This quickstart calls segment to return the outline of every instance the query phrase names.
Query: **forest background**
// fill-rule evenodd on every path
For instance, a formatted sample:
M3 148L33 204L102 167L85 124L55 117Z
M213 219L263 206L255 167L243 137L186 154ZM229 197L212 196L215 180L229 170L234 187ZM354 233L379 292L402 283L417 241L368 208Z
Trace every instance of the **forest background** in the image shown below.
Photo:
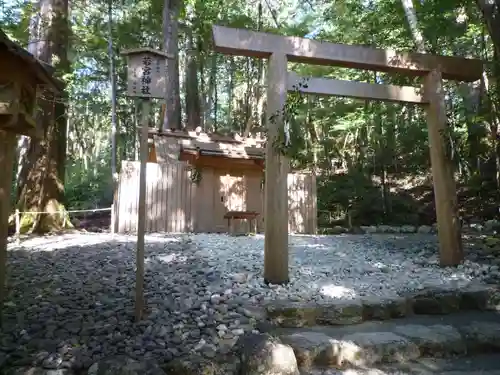
M212 50L211 27L215 24L306 37L320 40L437 54L481 58L486 62L483 79L474 83L445 82L449 132L445 135L456 171L461 216L469 222L497 218L500 199L500 141L499 137L500 73L500 0L399 0L303 0L108 0L0 0L0 28L39 58L55 67L57 76L66 83L66 91L55 98L46 93L39 98L40 112L39 120L46 133L42 143L32 143L25 137L19 137L13 184L13 200L18 210L55 212L65 209L109 207L112 203L115 180L122 160L138 159L137 127L141 109L137 100L126 97L126 61L119 51L144 46L165 50L176 57L167 66L167 109L165 119L161 115L161 101L155 101L150 126L193 129L199 126L209 132L246 134L265 131L266 110L265 93L266 63L258 59L220 55ZM314 171L318 177L319 226L327 228L349 219L353 225L382 224L432 224L435 219L426 122L423 111L415 106L327 97L301 96L296 104L292 121L292 167ZM418 85L419 80L367 71L290 64L290 68L304 76L320 76L374 83ZM24 216L24 223L38 231L47 231L61 226L62 215Z

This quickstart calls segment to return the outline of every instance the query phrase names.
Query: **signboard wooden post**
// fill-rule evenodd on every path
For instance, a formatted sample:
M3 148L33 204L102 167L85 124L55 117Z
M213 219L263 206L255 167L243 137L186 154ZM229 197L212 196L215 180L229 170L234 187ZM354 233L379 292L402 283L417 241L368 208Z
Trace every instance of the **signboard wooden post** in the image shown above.
M146 206L145 202L146 192L146 172L148 153L148 129L150 109L150 98L164 98L166 91L166 71L165 67L166 59L171 57L166 53L148 48L131 49L121 53L128 56L127 66L127 95L131 97L137 97L142 98L142 113L140 143L140 171L139 194L138 224L137 231L135 308L135 317L138 322L142 319L144 310L144 270L145 222Z

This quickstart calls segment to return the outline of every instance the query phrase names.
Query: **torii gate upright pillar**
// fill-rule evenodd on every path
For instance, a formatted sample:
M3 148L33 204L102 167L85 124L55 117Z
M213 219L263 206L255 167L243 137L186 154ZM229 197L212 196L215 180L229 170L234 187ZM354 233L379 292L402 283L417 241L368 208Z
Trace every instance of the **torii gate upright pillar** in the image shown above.
M264 279L265 283L280 284L289 282L288 269L288 194L287 179L289 167L289 159L276 150L274 143L284 125L283 112L287 94L287 58L285 54L275 53L269 57L268 72L267 107L266 123L268 131L266 146L265 175L265 218Z
M431 165L433 180L436 215L438 229L440 262L441 266L453 266L459 264L463 258L463 247L461 239L461 230L459 221L456 189L451 160L446 150L447 122L444 93L442 83L442 74L437 70L431 70L424 79L424 94L428 102L426 109Z

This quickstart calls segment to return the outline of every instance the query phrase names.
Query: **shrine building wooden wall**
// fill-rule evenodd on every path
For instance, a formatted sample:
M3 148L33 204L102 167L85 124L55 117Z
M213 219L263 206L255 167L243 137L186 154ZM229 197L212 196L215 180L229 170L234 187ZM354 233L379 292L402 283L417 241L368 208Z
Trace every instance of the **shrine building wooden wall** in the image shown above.
M218 142L212 138L205 142L194 135L190 136L185 133L177 136L167 135L153 137L147 166L146 221L146 231L171 233L194 232L222 233L228 231L227 222L223 217L227 211L255 211L259 213L257 224L258 231L262 232L264 227L263 162L264 150L255 145L244 147L239 143L225 140ZM292 173L288 175L289 225L289 232L294 233L315 234L317 225L316 202L316 181L314 175L305 173ZM139 173L140 162L136 161L126 161L122 164L115 202L116 231L120 233L134 233L137 228Z

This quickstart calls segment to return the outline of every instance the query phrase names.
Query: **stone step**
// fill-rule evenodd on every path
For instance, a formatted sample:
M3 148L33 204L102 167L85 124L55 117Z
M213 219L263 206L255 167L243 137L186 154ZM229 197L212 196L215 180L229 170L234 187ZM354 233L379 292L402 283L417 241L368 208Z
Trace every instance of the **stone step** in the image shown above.
M500 289L489 285L474 285L461 288L428 288L418 292L402 296L397 296L390 298L369 297L352 300L333 300L329 302L320 302L273 301L265 305L265 317L270 324L283 327L301 327L317 325L350 325L372 320L385 320L401 318L418 314L427 314L444 315L466 310L495 311L500 310Z
M471 311L451 314L446 316L426 315L407 317L396 320L365 322L357 325L345 326L316 326L304 328L275 328L267 333L279 337L282 343L293 348L299 367L306 370L315 366L335 368L349 368L387 363L403 363L416 360L422 357L433 357L442 358L492 352L500 352L500 313Z
M497 354L484 354L475 356L449 359L433 358L423 358L401 365L398 364L345 370L327 369L321 369L315 368L305 371L301 371L301 375L439 375L500 375L500 362Z

